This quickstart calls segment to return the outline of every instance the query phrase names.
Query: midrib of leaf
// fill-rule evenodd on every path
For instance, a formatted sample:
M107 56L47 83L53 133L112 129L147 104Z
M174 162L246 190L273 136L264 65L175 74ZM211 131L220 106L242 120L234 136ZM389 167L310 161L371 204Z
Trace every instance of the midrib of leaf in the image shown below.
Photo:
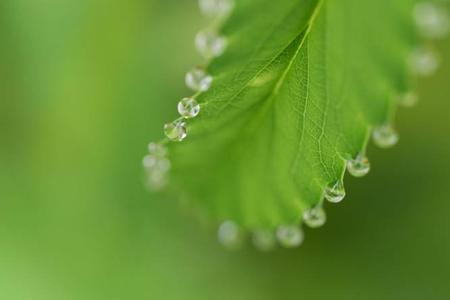
M239 76L250 62L255 55L264 45L277 30L284 22L287 17L293 14L295 10L293 9L297 6L300 5L301 1L295 3L291 9L289 9L288 15L283 17L269 32L259 43L257 47L253 50L253 54L249 57L249 63L243 66L238 75ZM278 57L288 48L291 43L297 39L298 35L289 42L287 46L274 56L270 61L245 83L241 89L232 97L228 100L231 102L247 87L250 82L256 78L270 66L274 61ZM302 28L299 34L305 30ZM226 108L224 107L222 110Z
M299 44L293 56L289 59L288 64L273 89L271 94L266 99L262 99L261 102L267 103L266 110L270 108L270 102L276 95L281 86L284 82L286 76L290 70L301 49L304 45L318 15L323 6L324 0L317 0L316 4L304 28L303 27L294 38L259 70L247 80L243 84L234 95L232 95L226 103L212 115L209 111L205 111L209 118L214 117L214 115L220 115L224 110L232 104L235 99L239 96L249 87L250 83L260 76L275 62L291 45L293 43L300 37ZM282 18L269 32L260 42L252 52L256 54L261 47L266 43L271 36L289 16L294 13L294 9L289 9L288 15ZM202 135L195 135L190 138L193 139L202 138L205 134L209 134L215 130L213 128L207 129L204 126ZM249 59L249 63L245 64L238 73L237 76L239 76L250 62L254 55L252 54ZM208 109L208 106L217 101L211 100L204 104L204 109ZM304 3L301 0L296 2L293 8ZM248 110L256 108L253 106L249 106ZM258 119L259 118L255 118L257 123ZM255 106L259 104L256 102Z
M283 83L288 73L291 69L293 64L305 42L310 32L316 18L319 13L320 10L323 5L323 0L319 0L311 16L304 34L294 55L289 61L287 68L286 68L281 77L276 84L273 93L275 96Z
M213 117L215 115L220 115L226 108L230 106L237 97L248 87L250 83L261 75L269 66L273 64L276 59L281 56L285 50L302 34L307 30L309 31L311 21L313 16L317 15L319 4L323 2L323 0L309 0L306 2L316 2L313 12L310 16L304 27L300 28L299 30L287 44L266 63L252 76L243 82L241 87L237 91L237 92L229 97L224 105L214 112L214 115L210 114L209 106L215 103L219 103L219 100L209 100L205 105L205 109L204 113L209 117ZM295 3L288 11L287 15L281 18L279 22L274 26L272 28L258 44L254 49L248 60L234 76L238 78L252 61L256 53L266 45L275 32L282 26L284 22L297 11L293 8L299 7L305 2L301 0ZM199 96L201 98L207 96L207 93Z
M270 95L266 100L264 107L258 115L262 115L267 114L271 107L272 101L274 101L277 95L279 90L284 83L286 77L290 71L301 50L305 47L305 51L306 63L308 67L306 71L306 95L304 101L305 102L304 109L302 113L302 117L297 120L303 122L301 129L300 137L297 148L297 153L290 172L294 175L298 172L297 166L300 155L303 142L305 123L307 119L307 109L310 85L309 76L309 60L308 45L307 41L315 20L320 13L326 13L320 10L322 9L324 0L318 1L318 3L308 23L308 25L305 31L301 33L302 37L296 50L293 56L289 59L289 63L278 80ZM328 89L328 85L326 80L324 85L325 87L325 95L326 103L323 112L321 128L321 133L318 139L320 163L330 179L335 177L331 174L323 160L321 148L321 141L325 134L325 129L329 104ZM326 55L324 55L325 65L323 69L325 74L323 78L327 79L326 72L327 68ZM335 147L335 152L339 157L343 163L346 160L340 155L339 151ZM260 118L254 118L255 127L252 128L255 132ZM311 178L319 185L323 184L317 177L313 176ZM340 172L343 177L343 170L341 166L342 171ZM324 37L324 43L326 43L326 37ZM283 50L285 51L287 47Z
M263 107L255 118L253 118L254 125L250 126L251 130L247 130L246 134L250 135L255 132L258 128L257 124L259 123L261 118L269 111L272 105L272 101L274 101L281 87L284 83L286 78L299 54L308 38L309 34L320 11L323 5L324 0L319 0L312 14L311 15L305 30L295 37L295 38L287 47L283 49L282 53L288 49L290 45L300 38L299 43L293 56L288 60L288 64L275 84L270 95L265 99L260 100L264 102ZM250 79L244 87L237 93L235 97L236 97L245 90L248 86L250 82L262 74L281 54L271 60L271 62L262 69L254 76ZM306 87L307 92L309 89L309 80ZM304 132L302 130L301 139L302 140ZM302 144L300 142L299 146ZM304 119L305 121L306 115ZM324 120L326 119L324 116ZM308 55L307 58L308 61ZM309 67L309 61L308 64Z

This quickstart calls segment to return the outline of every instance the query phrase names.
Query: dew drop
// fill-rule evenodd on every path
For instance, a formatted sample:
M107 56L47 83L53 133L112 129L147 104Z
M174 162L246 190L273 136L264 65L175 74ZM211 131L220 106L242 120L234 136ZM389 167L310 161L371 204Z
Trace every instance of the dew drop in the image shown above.
M196 100L192 98L183 98L178 104L178 111L181 116L185 118L193 118L197 116L200 111L200 106Z
M153 155L146 155L143 159L143 165L146 169L150 169L154 167L155 166L157 161L157 157Z
M150 154L145 156L143 160L143 164L144 168L150 171L155 171L164 173L169 171L171 166L171 165L170 161L166 158L162 157L158 157L154 155Z
M202 92L206 91L210 88L213 78L212 76L207 74L203 68L199 67L194 67L193 69L186 74L185 81L187 86L194 91L198 92Z
M376 145L381 148L388 148L393 146L397 143L399 138L397 132L389 125L382 125L382 126L375 128L373 132L373 140Z
M158 191L164 188L167 184L167 176L165 172L161 172L156 170L152 171L147 172L146 177L146 185L149 189L154 191Z
M167 148L163 145L159 143L152 142L148 144L148 149L149 153L153 155L162 157L166 155L167 153Z
M165 124L164 127L164 132L167 137L168 138L173 141L181 141L186 138L187 134L186 124L184 121L180 120L176 120L176 121L169 123Z
M145 183L147 188L151 190L156 191L160 190L167 185L167 173L170 169L171 165L170 161L165 157L167 153L167 149L163 144L151 142L148 146L149 154L144 157L142 162L145 172Z
M324 225L326 221L326 214L322 206L311 207L310 209L305 211L303 215L303 219L305 223L308 227L315 228L316 228L320 227Z
M412 71L416 74L422 76L429 76L435 73L439 66L439 59L437 54L431 48L425 47L421 47L413 51L410 57L410 61L409 61Z
M201 55L208 59L222 55L225 49L226 45L226 39L223 37L217 35L214 31L209 30L205 30L198 33L195 39L195 44L198 51Z
M324 195L325 199L332 203L338 203L342 201L345 197L346 194L343 182L339 180L326 187L325 190Z
M230 13L234 6L234 1L232 0L199 0L199 6L201 11L205 16L210 17L224 17L228 15Z
M422 35L427 38L443 38L448 34L449 30L449 24L448 13L444 7L441 7L434 3L426 1L420 2L415 5L413 13L415 21Z
M398 103L403 106L406 107L412 107L416 105L419 99L418 95L414 92L410 91L412 92L408 92L398 97Z
M224 222L220 225L220 226L217 233L219 242L225 247L230 249L234 249L238 248L241 244L243 239L242 234L242 233L239 227L235 222L229 220Z
M283 247L290 248L297 247L301 245L304 239L304 234L302 230L299 226L291 225L283 225L285 226L280 226L277 228L276 235L278 241Z
M368 159L365 155L359 154L356 158L348 161L347 164L347 169L352 176L357 177L362 177L366 175L367 175L370 170L370 163Z
M259 250L264 251L268 251L273 250L276 246L276 240L275 233L269 230L264 230L260 229L262 230L257 230L253 232L252 237L252 242L255 247Z

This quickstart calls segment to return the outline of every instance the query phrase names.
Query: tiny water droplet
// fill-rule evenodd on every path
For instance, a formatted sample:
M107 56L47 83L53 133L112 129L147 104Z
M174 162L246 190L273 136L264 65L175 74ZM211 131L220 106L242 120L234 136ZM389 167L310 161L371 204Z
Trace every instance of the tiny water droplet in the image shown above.
M373 140L376 145L381 148L388 148L393 146L397 143L399 138L397 132L389 125L382 125L382 126L375 128L373 132Z
M163 145L159 143L152 142L148 144L148 149L149 153L153 155L162 157L166 155L167 153L167 148Z
M164 173L169 171L171 166L171 165L170 161L166 158L162 157L158 157L154 155L150 154L145 156L143 160L143 167L150 171L156 171Z
M146 155L143 159L143 166L148 169L152 168L156 165L157 159L157 157L153 155Z
M283 225L285 226L280 226L278 227L276 232L276 236L279 242L283 247L290 248L297 247L301 245L304 239L304 234L302 230L299 226L291 225Z
M356 158L348 161L347 164L347 169L352 176L357 177L362 177L366 175L367 175L370 170L370 163L368 159L365 155L359 154Z
M175 120L174 122L168 123L164 125L164 132L165 134L170 140L175 141L181 141L185 139L187 135L186 123L184 121L180 120Z
M203 56L208 59L222 55L225 49L226 45L226 39L223 37L217 35L214 31L210 30L205 30L198 33L195 39L195 44L198 51Z
M156 171L151 171L147 172L146 177L146 184L147 188L154 191L158 191L164 188L167 184L167 176L165 172L162 172L154 170Z
M228 15L230 13L234 6L234 1L232 0L199 0L199 6L201 11L205 16L210 17L224 17Z
M303 219L306 225L312 228L316 228L320 227L324 225L326 221L326 214L322 206L311 207L310 209L305 211L303 215Z
M268 251L273 250L276 246L276 240L275 233L269 230L257 230L253 232L252 237L252 241L254 246L259 250L264 251Z
M207 74L203 68L199 67L194 67L193 69L186 74L185 81L187 86L194 91L201 92L207 91L210 88L213 78L212 76Z
M422 35L427 38L443 38L448 34L449 30L449 23L448 12L445 8L440 6L437 4L430 1L424 1L418 3L415 5L413 13L415 21Z
M324 196L329 202L334 203L338 203L342 201L345 197L346 194L343 182L340 180L338 180L327 187L325 188L325 192Z
M439 58L435 51L428 47L422 47L418 48L411 53L410 60L409 62L412 70L415 74L422 76L429 76L435 73L439 66Z
M414 92L408 92L404 94L400 96L399 95L398 102L399 104L405 107L412 107L416 105L419 99L418 95Z
M220 226L217 233L218 235L218 239L221 244L227 248L231 249L235 249L239 247L241 244L243 239L241 230L240 229L238 225L232 221L228 220L228 221L223 222Z
M200 111L200 106L196 100L192 98L183 98L178 104L178 111L181 116L185 118L193 118L197 116Z

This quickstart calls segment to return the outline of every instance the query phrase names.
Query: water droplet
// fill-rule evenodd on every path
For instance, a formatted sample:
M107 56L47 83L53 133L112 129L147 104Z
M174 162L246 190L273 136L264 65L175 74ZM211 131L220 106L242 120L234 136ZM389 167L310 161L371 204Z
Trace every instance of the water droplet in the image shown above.
M420 2L415 5L414 10L414 18L419 30L424 37L429 38L443 38L448 34L449 30L449 24L448 13L444 7L441 7L434 3L430 2Z
M346 194L343 182L339 179L338 181L331 184L327 187L325 188L325 192L324 196L329 202L334 203L338 203L342 201L345 197Z
M317 206L309 209L310 210L305 211L303 215L303 219L306 225L312 228L316 228L320 227L324 225L326 221L326 214L322 206Z
M254 246L259 250L264 251L268 251L273 250L276 246L276 240L275 233L269 230L257 230L253 232L252 237L252 241Z
M143 159L143 166L148 169L152 168L156 165L157 157L153 155L146 155Z
M163 144L151 142L148 146L149 154L144 157L142 162L144 167L146 176L145 181L146 187L151 190L156 191L161 189L166 186L167 182L167 173L171 167L171 163L165 156L167 153L167 149Z
M228 220L228 221L223 222L220 226L217 233L219 242L224 246L230 249L234 249L238 248L241 244L243 239L241 231L238 225L232 221Z
M228 15L230 13L234 6L234 1L232 0L199 0L199 6L201 11L205 16L210 17L224 17Z
M388 148L393 146L397 143L399 138L397 132L389 125L382 125L382 126L375 128L373 132L373 140L376 145L381 148Z
M164 127L164 132L165 134L170 140L175 141L181 141L186 138L187 134L186 124L184 121L180 120L176 120L176 121L169 123L165 124Z
M410 65L413 72L418 75L423 76L429 76L436 72L439 66L439 60L438 56L431 48L425 47L421 47L413 51L410 57Z
M412 107L416 105L419 99L418 95L414 92L408 92L404 94L400 96L399 95L398 102L399 104L405 107Z
M170 161L166 158L162 157L158 157L154 155L150 154L144 157L143 161L143 165L147 170L156 171L164 173L169 171L171 166L171 165Z
M359 154L356 158L348 161L347 164L347 169L352 176L357 177L362 177L366 175L367 175L370 170L370 163L368 159L365 155Z
M226 39L223 37L217 35L214 31L209 30L205 30L198 33L195 39L195 44L197 49L201 55L208 59L222 55L225 49L226 45Z
M159 143L151 142L150 144L149 142L148 149L149 153L153 155L162 157L166 155L167 153L167 148L163 145Z
M151 170L153 171L148 171L146 175L146 186L151 190L156 191L160 190L166 186L167 184L167 176L165 172L161 172L156 170Z
M210 88L213 78L213 77L207 74L203 68L199 67L194 67L193 69L186 74L185 81L187 86L191 89L198 92L202 92L206 91Z
M200 111L200 106L196 100L192 98L183 98L178 104L178 111L181 116L185 118L193 118L197 116Z
M304 238L304 234L302 230L299 226L291 225L283 225L285 226L280 226L278 227L276 232L276 236L280 244L284 247L289 248L298 247L303 242Z

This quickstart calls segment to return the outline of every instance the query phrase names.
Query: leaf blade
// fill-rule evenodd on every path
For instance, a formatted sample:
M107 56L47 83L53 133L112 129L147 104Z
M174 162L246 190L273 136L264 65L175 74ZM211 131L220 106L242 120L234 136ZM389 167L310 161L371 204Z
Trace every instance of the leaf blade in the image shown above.
M222 30L230 39L228 52L210 64L209 69L215 79L212 89L198 96L199 101L203 104L201 116L190 124L188 141L172 146L175 185L186 189L196 199L195 203L216 220L233 219L246 228L274 227L281 224L300 222L303 211L321 201L326 186L343 178L346 160L365 150L370 128L374 125L391 120L395 106L393 93L406 91L409 85L404 61L397 62L413 46L414 36L410 31L407 41L402 40L404 27L393 33L385 28L397 23L396 17L389 19L388 26L356 26L366 22L367 15L382 12L387 8L404 12L412 7L413 1L405 0L391 4L386 0L366 5L355 0L333 1L296 1L293 8L288 8L290 1L280 1L277 18L289 22L249 22L248 28L242 28L242 17L262 3L268 6L260 9L269 15L276 5L269 1L254 1L246 0ZM367 33L384 35L387 41L394 36L401 40L386 51L379 48L365 49L373 43L366 37ZM237 40L253 40L265 26L268 33L248 49L237 44ZM351 43L347 41L347 35L351 35L358 41ZM301 11L303 16L298 19L292 18ZM391 48L405 50L392 52ZM357 77L358 71L364 76Z

